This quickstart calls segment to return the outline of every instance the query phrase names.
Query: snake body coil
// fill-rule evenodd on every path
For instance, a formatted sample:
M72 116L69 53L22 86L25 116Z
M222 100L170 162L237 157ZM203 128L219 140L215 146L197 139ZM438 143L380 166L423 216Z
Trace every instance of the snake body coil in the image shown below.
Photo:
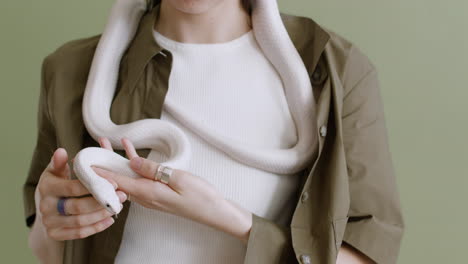
M165 109L179 121L192 127L195 133L233 158L247 165L275 173L296 173L307 166L317 146L316 106L308 73L282 22L276 0L253 0L252 21L254 36L265 55L277 70L284 84L287 102L298 133L298 142L290 149L274 149L254 147L214 133L207 127L198 122L187 119L183 112L167 97L164 103ZM117 82L121 58L135 35L140 19L147 9L147 0L116 0L113 6L106 26L97 46L86 85L82 108L84 123L91 136L97 141L99 137L108 137L114 149L124 149L120 139L129 138L136 148L148 148L163 152L168 158L163 165L182 170L186 170L187 163L191 156L191 147L188 139L181 129L169 122L158 119L145 119L126 124L117 125L110 119L110 109ZM73 168L77 176L101 205L105 206L111 213L118 214L122 208L121 204L112 185L93 171L92 165L113 171L129 177L141 177L129 168L129 160L104 148L90 147L80 151L75 158Z

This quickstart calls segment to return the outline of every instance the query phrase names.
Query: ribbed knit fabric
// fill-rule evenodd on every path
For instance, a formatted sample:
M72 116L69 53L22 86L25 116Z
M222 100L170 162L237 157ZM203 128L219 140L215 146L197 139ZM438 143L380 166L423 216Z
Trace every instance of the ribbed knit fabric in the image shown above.
M257 43L252 30L231 41L220 43L200 44L176 42L155 31L154 36L160 45L171 52L173 56L173 63L169 81L169 89L167 95L194 120L199 120L216 132L233 138L238 141L261 147L288 148L295 145L297 140L296 129L287 105L282 81L274 67L266 58ZM124 230L123 239L115 263L228 264L239 264L244 262L246 246L239 240L227 234L191 220L160 211L148 209L134 202L131 207ZM284 226L292 213L295 205L293 198L299 183L299 175L286 175L274 174L241 164L195 134L190 127L185 127L171 116L163 107L161 118L178 126L186 133L192 145L193 157L189 164L190 172L204 178L215 186L224 196L250 211ZM148 158L161 163L167 159L162 153L151 151Z

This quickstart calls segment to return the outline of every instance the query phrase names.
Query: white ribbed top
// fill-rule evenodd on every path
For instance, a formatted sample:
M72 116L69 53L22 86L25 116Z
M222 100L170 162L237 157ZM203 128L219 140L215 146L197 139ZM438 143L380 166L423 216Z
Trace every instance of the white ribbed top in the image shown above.
M200 120L214 131L239 141L261 147L288 148L294 146L297 140L296 130L286 100L281 79L274 67L266 58L258 45L252 30L229 42L202 44L176 42L154 30L155 41L173 54L173 62L169 82L168 97L195 120ZM243 264L246 247L242 242L227 234L191 220L160 211L148 209L136 203L132 203L125 227L121 245L115 263L228 264ZM209 181L227 198L256 214L283 225L293 212L295 203L291 201L299 183L299 175L280 175L267 172L241 164L195 134L190 128L181 124L165 111L164 107L160 118L178 126L186 133L192 145L192 159L189 164L190 172ZM161 153L152 150L147 158L160 162L168 159Z

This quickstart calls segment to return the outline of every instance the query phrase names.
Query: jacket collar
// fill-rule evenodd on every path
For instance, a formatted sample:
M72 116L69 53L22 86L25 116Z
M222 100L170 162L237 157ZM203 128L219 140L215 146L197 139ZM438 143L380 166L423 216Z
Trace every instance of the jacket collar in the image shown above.
M309 72L314 70L324 49L330 38L329 33L323 28L311 19L281 13L281 17L290 37L309 70ZM140 77L149 61L157 54L164 49L156 42L153 33L154 25L159 15L160 5L159 3L143 15L135 36L127 51L127 58L129 67L127 79L128 77L130 92L134 90L136 83ZM306 28L303 27L302 23L306 23Z

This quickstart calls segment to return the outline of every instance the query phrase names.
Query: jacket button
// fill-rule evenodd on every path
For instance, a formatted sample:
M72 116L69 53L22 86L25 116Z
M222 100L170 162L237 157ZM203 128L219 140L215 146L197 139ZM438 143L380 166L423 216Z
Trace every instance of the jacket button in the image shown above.
M315 71L312 75L312 79L316 82L320 81L320 73L319 71Z
M327 133L327 127L324 125L323 124L320 128L320 135L323 137L325 137Z
M320 82L321 80L321 71L320 67L319 68L318 66L312 74L312 80L316 83Z
M304 202L308 199L308 195L309 196L307 191L306 191L302 194L301 199L301 201Z
M302 263L304 264L308 264L312 263L310 261L310 256L308 255L301 255L300 258Z

